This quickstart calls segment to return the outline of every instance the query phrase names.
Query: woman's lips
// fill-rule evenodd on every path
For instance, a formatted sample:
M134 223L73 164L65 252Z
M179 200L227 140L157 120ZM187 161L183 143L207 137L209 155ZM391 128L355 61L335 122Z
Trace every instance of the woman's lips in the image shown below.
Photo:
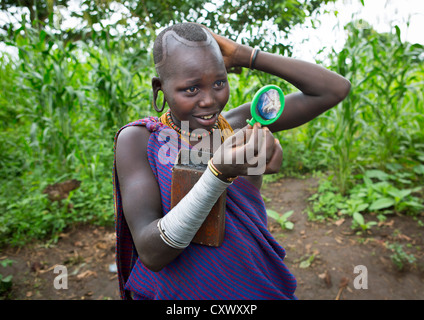
M210 127L214 125L216 123L217 119L217 113L213 114L198 116L194 116L198 122L200 124L205 127Z

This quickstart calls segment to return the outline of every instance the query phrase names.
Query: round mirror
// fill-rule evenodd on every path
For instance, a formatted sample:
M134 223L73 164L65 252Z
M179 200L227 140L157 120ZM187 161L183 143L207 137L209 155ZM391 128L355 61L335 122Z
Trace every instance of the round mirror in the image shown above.
M282 90L278 87L274 85L269 85L260 89L255 95L251 104L251 111L252 119L246 121L252 126L257 122L263 125L268 125L274 122L279 118L283 111L285 103L285 99Z

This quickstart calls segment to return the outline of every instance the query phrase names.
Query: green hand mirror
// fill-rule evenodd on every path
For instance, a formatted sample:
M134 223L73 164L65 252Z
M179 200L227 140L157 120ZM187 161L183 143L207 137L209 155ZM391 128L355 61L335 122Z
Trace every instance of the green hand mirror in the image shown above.
M274 122L279 118L283 111L285 103L284 95L282 91L278 86L272 85L268 85L261 88L255 95L251 104L251 111L252 119L246 122L252 126L258 121L261 125L268 125Z

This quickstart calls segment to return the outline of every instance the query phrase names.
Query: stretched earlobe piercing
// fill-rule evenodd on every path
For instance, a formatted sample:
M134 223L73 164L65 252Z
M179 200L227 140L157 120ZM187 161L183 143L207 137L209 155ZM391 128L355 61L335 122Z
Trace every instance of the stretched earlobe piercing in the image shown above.
M152 103L154 110L155 108L155 111L159 113L163 112L164 108L165 108L166 102L165 97L163 97L163 101L161 109L158 109L156 102L158 94L159 93L157 92L162 90L159 90L155 91L153 93L153 96L154 94Z

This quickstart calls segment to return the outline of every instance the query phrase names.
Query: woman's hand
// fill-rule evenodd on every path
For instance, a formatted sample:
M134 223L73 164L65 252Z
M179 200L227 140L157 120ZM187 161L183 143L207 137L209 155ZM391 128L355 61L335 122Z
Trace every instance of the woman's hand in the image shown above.
M237 59L237 53L240 49L241 45L229 39L214 33L209 30L218 44L220 48L224 61L226 68L228 73L235 73L240 74L242 70L240 63Z
M259 175L278 172L282 163L282 149L277 139L274 138L268 128L262 128L260 124L256 123L253 128L249 125L240 130L232 136L227 139L214 154L212 161L216 168L226 177L253 175Z
M278 139L274 137L269 129L265 126L266 134L266 140L267 146L266 150L267 150L266 166L264 174L270 174L279 172L281 168L283 159L283 152L282 147Z
M243 67L249 67L250 57L253 49L248 46L239 44L234 41L227 38L219 35L213 32L205 26L200 25L209 31L217 42L220 48L223 57L227 72L232 73L241 73Z

